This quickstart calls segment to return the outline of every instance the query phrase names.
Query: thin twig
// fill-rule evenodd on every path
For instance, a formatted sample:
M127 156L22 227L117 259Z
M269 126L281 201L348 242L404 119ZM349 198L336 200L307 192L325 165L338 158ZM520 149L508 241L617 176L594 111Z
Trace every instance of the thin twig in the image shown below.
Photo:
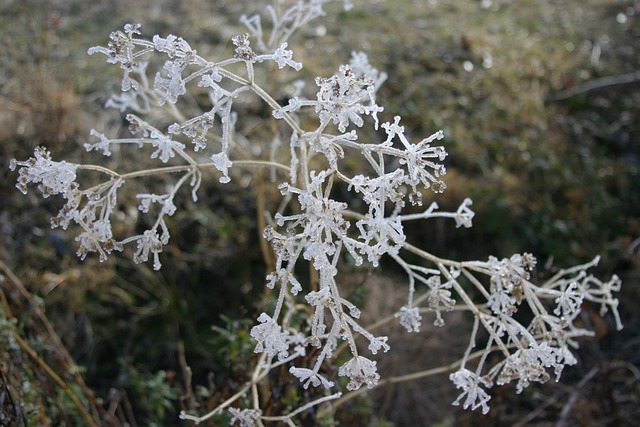
M286 415L282 416L267 416L259 417L263 420L268 421L284 421L291 418L304 411L312 407L328 401L340 398L342 394L340 393L335 393L335 394L323 397L310 402L298 408L292 412Z
M623 88L623 87L640 83L640 71L630 73L604 77L588 81L584 83L556 93L552 95L552 99L557 101L561 100L565 100L572 97L583 94L587 94L593 92Z
M20 294L28 301L30 306L38 319L45 329L48 338L52 340L54 346L65 362L66 366L75 366L75 361L70 354L64 345L46 316L39 306L34 302L30 292L26 288L22 282L4 262L0 258L0 268L13 284ZM98 417L98 411L92 391L86 385L81 375L77 372L68 372L74 379L76 384L83 390L84 395L88 397L90 407L92 412L97 419Z
M600 367L594 367L588 372L576 386L574 391L572 392L563 409L561 413L560 418L556 424L556 427L565 427L569 425L569 417L571 413L573 408L577 402L584 388L600 371Z
M51 368L45 361L41 359L38 355L19 334L15 333L13 336L20 346L40 367L44 369L47 374L59 385L72 400L81 413L84 418L90 426L94 427L98 427L98 426L92 417L73 391Z

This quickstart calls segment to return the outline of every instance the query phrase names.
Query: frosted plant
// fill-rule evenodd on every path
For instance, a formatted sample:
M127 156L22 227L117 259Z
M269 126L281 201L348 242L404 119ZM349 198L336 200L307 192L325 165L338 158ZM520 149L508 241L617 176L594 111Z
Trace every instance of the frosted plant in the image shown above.
M491 256L485 261L458 261L443 259L411 244L403 230L406 222L448 217L456 227L471 227L474 214L466 198L455 212L442 211L434 200L423 209L424 197L432 198L445 190L443 132L416 139L403 125L399 116L381 124L377 91L387 76L370 65L365 54L357 51L333 76L317 77L314 97L299 89L283 105L259 83L277 69L293 73L302 68L287 44L294 31L324 14L324 0L296 1L287 8L277 1L266 9L271 21L269 36L259 16L241 18L250 32L232 38L233 52L228 58L204 59L182 38L172 35L143 38L140 24L127 24L122 31L113 32L106 47L89 48L89 54L100 54L123 70L121 91L106 104L126 113L132 136L114 139L94 129L84 149L109 155L128 146L146 153L153 167L121 173L104 166L53 161L45 148L37 148L32 159L11 162L11 169L19 168L18 188L25 193L29 184L36 184L44 197L59 195L67 201L50 223L54 227L78 226L78 255L82 258L96 252L102 261L113 252L131 248L134 263L152 261L155 269L161 268L161 254L171 235L164 218L175 214L180 189L189 186L194 203L206 169L216 171L221 184L231 182L237 170L249 167L267 169L283 197L278 209L264 213L270 219L262 234L275 254L274 269L266 276L267 287L277 290L274 310L260 314L251 332L259 359L247 384L211 412L201 416L183 413L181 417L198 422L228 410L233 424L247 426L282 420L293 426L292 418L311 407L341 398L339 377L344 377L347 393L378 386L381 375L368 355L389 351L388 337L375 335L359 322L360 310L343 295L340 271L345 262L378 267L382 256L394 261L406 272L407 300L394 316L408 332L418 332L426 316L438 326L445 326L446 312L456 309L468 311L474 318L469 344L450 380L462 392L453 405L489 411L490 387L515 381L518 393L532 382L546 382L552 368L557 380L565 366L577 363L572 351L577 345L576 338L592 334L574 324L584 301L600 305L601 313L612 311L618 328L622 328L614 295L621 287L617 276L603 282L587 272L598 260L562 270L542 284L530 278L537 259L526 253L500 259ZM326 389L323 396L280 416L263 415L257 383L265 380L273 369L284 366L306 388ZM152 217L150 228L134 236L115 236L112 222L124 201L119 192L124 185L168 175L174 181L159 192L138 192L137 200L139 212ZM236 125L242 118L234 104L245 96L260 100L280 125L270 146L235 133ZM191 91L206 94L210 107L194 114L183 98ZM77 181L78 172L97 174L100 182L89 187ZM343 165L346 158L361 158L362 169L354 173ZM347 201L335 199L335 188L339 185L351 194ZM312 280L303 280L299 275L303 264L311 266ZM249 394L252 408L230 407ZM330 378L323 367L337 364L337 378ZM344 347L351 353L344 362L336 362ZM488 339L477 339L480 328L487 332ZM513 316L525 306L528 316ZM407 252L420 262L408 263ZM306 320L293 323L294 314ZM268 153L268 158L249 153Z
M490 400L490 396L480 387L480 383L486 386L492 385L476 374L466 369L461 369L451 375L450 378L456 387L463 390L459 397L454 401L453 405L457 406L464 397L465 401L462 408L466 409L470 407L474 410L481 406L482 411L485 415L489 410L488 401Z
M255 426L257 421L260 417L262 411L256 410L252 410L248 409L240 410L236 408L230 408L229 412L231 413L232 417L231 421L231 425L238 425L241 427L250 427Z

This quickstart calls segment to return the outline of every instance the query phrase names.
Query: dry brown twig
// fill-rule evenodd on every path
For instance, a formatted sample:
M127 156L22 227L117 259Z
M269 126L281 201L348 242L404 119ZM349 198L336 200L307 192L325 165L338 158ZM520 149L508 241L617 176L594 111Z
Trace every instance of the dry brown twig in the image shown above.
M23 337L16 333L13 337L21 348L30 356L37 365L41 367L52 380L59 385L70 398L78 409L88 425L97 427L99 423L95 420L99 419L97 406L92 392L86 385L80 374L74 369L75 363L44 313L40 308L22 282L4 262L0 259L0 269L9 280L4 280L3 287L13 286L26 301L38 320L44 327L45 331L41 334L62 360L63 364L66 368L65 376L71 376L74 382L82 391L83 396L87 399L89 406L88 410L68 384L53 369L47 362L42 359ZM10 319L15 317L11 305L2 288L0 288L0 298ZM89 413L90 409L93 415Z

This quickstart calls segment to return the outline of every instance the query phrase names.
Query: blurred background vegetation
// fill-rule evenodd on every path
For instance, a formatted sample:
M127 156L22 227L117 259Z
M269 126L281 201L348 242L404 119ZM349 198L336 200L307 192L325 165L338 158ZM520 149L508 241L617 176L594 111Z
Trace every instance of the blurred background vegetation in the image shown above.
M620 334L590 306L582 322L596 330L596 339L582 343L579 366L564 371L563 383L532 387L516 398L512 387L496 388L489 415L468 414L449 405L456 395L445 375L385 387L350 405L350 410L336 418L343 425L539 425L560 420L568 425L629 425L640 417L640 328L638 302L640 215L640 2L632 0L554 0L532 1L492 0L356 0L354 9L345 13L338 4L329 7L330 13L291 41L306 78L331 75L356 50L366 50L373 65L390 74L379 95L386 121L399 114L415 139L443 128L448 155L447 191L436 200L444 208L455 209L464 197L473 197L476 216L472 230L457 230L447 223L418 224L408 232L410 240L441 256L469 259L527 251L538 256L541 277L559 268L601 255L599 275L619 274L625 282L620 304L625 328ZM77 261L72 234L49 229L49 218L59 207L59 200L41 200L34 191L24 197L14 187L16 175L7 169L10 158L27 159L38 145L45 145L57 159L95 162L81 147L92 127L115 136L123 125L120 113L103 109L107 97L121 83L117 69L85 54L88 47L106 43L108 34L129 22L141 22L144 35L173 33L184 37L202 56L214 58L224 51L231 36L244 32L237 19L260 10L268 2L243 0L95 0L0 0L0 175L0 255L2 303L0 307L0 425L90 425L89 418L107 425L178 425L179 409L204 411L224 399L248 374L244 368L254 362L248 332L264 298L265 265L259 248L255 196L240 184L221 185L209 178L196 205L186 200L171 220L172 238L159 273L123 257ZM416 338L393 328L393 359L381 362L381 375L397 375L449 362L456 346L450 330L428 329ZM394 280L361 272L347 282L360 297L370 319L395 311L400 304ZM266 408L275 411L305 400L302 389L288 384L285 371ZM264 113L250 105L240 115L257 124ZM449 329L464 321L450 318ZM314 425L311 415L302 424Z

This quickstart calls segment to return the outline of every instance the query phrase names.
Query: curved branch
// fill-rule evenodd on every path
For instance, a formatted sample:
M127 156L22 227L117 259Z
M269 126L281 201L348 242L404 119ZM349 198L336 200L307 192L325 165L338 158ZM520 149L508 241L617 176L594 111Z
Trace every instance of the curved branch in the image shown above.
M618 89L622 89L628 86L632 86L640 83L640 71L620 75L608 76L591 80L584 83L558 92L552 95L551 99L555 101L565 100L575 96L608 90Z

